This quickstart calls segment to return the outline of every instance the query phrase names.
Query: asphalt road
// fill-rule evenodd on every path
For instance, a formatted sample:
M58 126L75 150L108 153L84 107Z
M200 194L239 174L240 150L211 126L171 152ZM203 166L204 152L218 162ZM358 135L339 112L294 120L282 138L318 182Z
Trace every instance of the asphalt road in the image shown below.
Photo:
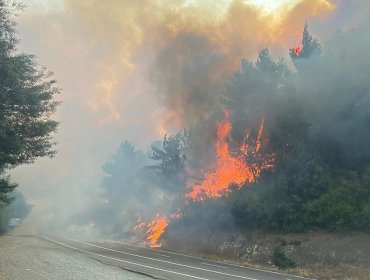
M42 236L43 239L63 247L85 254L94 259L102 263L112 266L120 267L126 270L130 271L156 279L179 280L190 280L194 279L207 280L235 280L239 279L254 280L302 280L307 278L262 270L238 266L194 257L156 249L145 248L113 242L82 241L65 237L58 237Z
M30 234L13 233L0 236L0 279L3 280L148 280L153 279L147 276L125 270L118 266L109 266L100 262L83 253L78 252L43 239L36 235Z

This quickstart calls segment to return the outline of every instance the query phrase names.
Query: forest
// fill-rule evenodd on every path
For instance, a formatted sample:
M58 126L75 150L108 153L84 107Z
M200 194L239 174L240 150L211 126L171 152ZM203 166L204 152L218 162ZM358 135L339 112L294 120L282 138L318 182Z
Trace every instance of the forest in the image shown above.
M199 235L205 228L212 231L261 230L280 232L302 232L320 230L348 233L354 231L370 231L370 85L367 76L370 65L362 59L366 54L366 48L360 44L356 44L364 34L360 29L345 33L336 31L325 50L310 32L307 23L302 32L302 45L288 50L293 67L289 67L283 59L273 60L267 48L261 50L256 61L242 60L239 69L226 83L223 97L219 107L204 113L197 123L173 135L167 135L160 141L155 141L147 152L136 148L132 143L124 140L110 162L102 166L105 175L101 182L103 192L101 196L102 202L79 217L80 222L90 220L106 235L120 237L142 230L148 239L158 239L167 231L181 232L185 228L193 227Z

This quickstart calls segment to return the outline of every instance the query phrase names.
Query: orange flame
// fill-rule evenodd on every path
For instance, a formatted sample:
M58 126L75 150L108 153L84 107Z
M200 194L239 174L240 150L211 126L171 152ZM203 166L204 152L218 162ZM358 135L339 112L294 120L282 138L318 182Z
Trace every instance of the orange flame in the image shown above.
M261 151L267 142L262 140L264 125L264 119L261 121L255 141L250 146L249 141L250 132L247 131L242 144L239 150L239 155L235 156L231 155L227 139L230 134L232 127L229 117L229 113L225 111L225 119L218 124L217 129L217 133L216 150L217 156L213 171L206 173L203 180L200 184L192 186L189 192L185 194L185 197L194 201L203 201L207 198L216 198L224 196L233 190L229 187L233 184L240 188L246 183L250 183L255 182L261 174L261 170L270 169L274 167L275 156L272 154L262 155ZM139 217L134 230L142 230L146 228L145 236L151 248L158 248L162 246L158 241L165 231L170 221L182 218L182 211L178 209L168 217L157 214L151 222L145 223Z
M231 192L230 186L233 184L240 188L246 183L253 183L261 173L261 170L265 168L271 168L273 165L273 157L269 157L259 162L252 162L248 165L243 158L247 156L255 156L262 147L262 138L264 123L263 119L258 131L258 135L253 147L246 143L249 137L249 130L247 132L240 150L239 156L233 156L230 154L229 147L227 140L232 128L229 118L229 113L225 111L225 119L218 124L217 133L216 149L217 157L216 161L214 165L214 170L205 174L203 181L198 185L192 186L190 191L184 196L188 199L195 201L202 201L208 198L216 198L224 196Z
M262 119L258 132L258 134L256 144L256 151L259 151L261 149L262 145L262 136L264 125L264 119Z
M158 248L161 247L161 243L158 243L159 238L161 237L168 225L168 222L167 217L157 214L153 220L147 224L148 229L147 229L146 233L146 237L150 244L150 247L154 248Z
M299 56L302 50L303 49L299 46L295 47L293 47L293 51L296 56Z
M263 154L261 153L263 146L266 146L267 141L263 141L262 137L263 133L264 125L264 120L263 118L259 127L256 141L254 146L248 145L249 139L249 132L247 132L244 138L243 143L240 148L240 151L244 158L246 163L253 175L254 181L260 177L262 170L271 169L274 167L275 159L275 154Z

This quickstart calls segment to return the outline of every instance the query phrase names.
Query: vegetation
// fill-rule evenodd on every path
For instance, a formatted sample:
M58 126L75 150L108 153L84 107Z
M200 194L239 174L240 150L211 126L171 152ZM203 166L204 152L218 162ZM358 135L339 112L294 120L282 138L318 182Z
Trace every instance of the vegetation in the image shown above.
M15 13L24 7L20 4L14 3L4 0L0 0L0 204L1 220L0 224L4 225L11 208L7 206L15 197L12 193L17 185L11 182L10 178L4 173L9 169L24 164L32 163L36 158L47 156L51 157L55 154L54 143L51 137L52 133L56 131L58 123L51 118L60 102L54 100L55 95L59 93L55 80L51 79L51 73L38 65L35 56L17 51L18 39L15 31L16 23L14 19Z
M255 63L243 59L240 69L226 85L222 108L217 112L208 112L202 121L183 132L165 137L161 144L152 145L149 157L126 142L121 146L113 163L103 167L107 176L102 183L106 192L103 196L113 203L105 205L116 213L122 211L122 205L131 205L129 201L145 201L143 208L134 210L150 209L149 216L159 209L157 204L166 205L164 213L172 213L174 207L181 207L182 218L173 222L170 228L192 225L217 230L228 228L255 229L290 232L300 232L319 229L332 231L347 232L355 230L370 232L370 97L369 93L370 81L366 76L370 69L369 63L364 63L361 55L364 49L354 44L347 45L339 42L360 42L362 34L356 32L333 39L332 48L324 53L317 40L310 34L307 23L303 32L302 47L290 50L290 56L297 70L291 71L282 59L274 62L267 49L262 49ZM213 145L215 134L214 125L220 118L222 109L228 111L232 125L231 136L227 139L231 154L235 154L245 139L245 130L250 131L251 135L257 135L260 124L264 120L261 148L258 152L258 160L274 156L274 167L263 171L254 183L249 182L224 197L196 202L178 203L183 197L190 180L198 180L214 157ZM292 265L278 249L273 256L278 267L288 267ZM248 162L249 158L245 156L244 160Z
M272 260L274 265L281 269L293 268L297 265L292 260L287 257L281 247L276 247L273 253Z
M9 229L9 222L12 218L16 218L22 220L26 218L30 212L32 207L32 206L27 203L23 195L18 191L14 191L11 195L12 203L8 205L4 205L0 207L0 234L8 231Z
M368 122L370 118L369 105L369 96L365 89L370 88L368 81L362 80L362 69L357 69L359 75L355 80L347 79L344 87L342 71L335 71L336 67L355 69L355 65L359 64L355 49L351 51L347 61L338 61L338 56L342 50L321 54L321 48L316 39L312 38L306 24L303 34L303 48L299 56L291 53L293 61L297 66L297 73L290 73L283 64L273 62L263 49L256 64L249 63L247 68L242 65L242 71L236 74L231 86L226 92L227 100L238 100L238 107L227 104L227 108L237 116L252 112L251 116L264 117L268 126L265 135L269 140L269 145L265 151L277 155L273 174L264 174L257 183L231 195L228 199L237 222L240 228L254 226L286 231L302 231L319 228L337 231L370 230L370 185L368 180L370 164L369 150L367 142L370 137ZM254 83L248 82L248 87L244 84L253 77L259 75L266 78L253 79ZM250 126L256 121L251 117L247 117ZM234 141L241 141L236 132ZM362 64L364 68L369 69L369 64ZM261 65L272 65L263 69ZM356 38L344 38L352 41ZM333 75L328 78L327 73Z

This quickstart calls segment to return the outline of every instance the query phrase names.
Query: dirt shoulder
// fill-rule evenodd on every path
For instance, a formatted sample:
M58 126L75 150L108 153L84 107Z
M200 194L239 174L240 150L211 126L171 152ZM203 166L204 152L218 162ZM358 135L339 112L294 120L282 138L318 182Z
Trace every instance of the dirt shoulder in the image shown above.
M296 267L284 270L286 272L291 272L302 276L311 277L318 279L352 279L365 280L370 279L370 234L362 233L354 233L350 235L334 234L322 232L317 232L301 234L274 234L258 232L248 232L236 235L225 233L222 234L218 233L210 232L194 239L190 237L195 235L179 234L168 235L164 245L166 249L218 260L230 262L235 264L278 270L274 262L274 252L278 250L295 263Z
M139 275L125 271L120 268L105 265L83 254L66 249L31 235L9 235L5 236L0 236L0 279L5 280L39 280L62 279L73 279L112 280L117 279L138 280L149 279Z

